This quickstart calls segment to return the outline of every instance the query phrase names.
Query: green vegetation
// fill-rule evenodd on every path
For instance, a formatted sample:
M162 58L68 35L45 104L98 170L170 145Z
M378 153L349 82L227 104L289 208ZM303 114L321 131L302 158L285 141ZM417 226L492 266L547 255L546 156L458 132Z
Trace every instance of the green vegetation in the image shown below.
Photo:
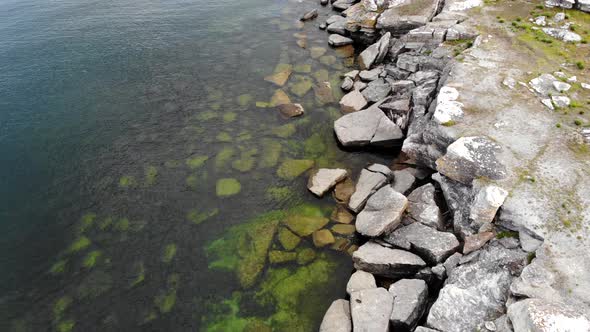
M156 167L154 166L148 166L145 170L145 184L148 186L154 185L156 181L158 175L158 171Z
M136 185L136 181L134 177L132 176L122 176L119 181L119 186L122 188L127 188L132 187Z
M194 209L188 212L187 217L188 220L195 224L200 224L206 220L217 215L219 213L219 209L215 208L211 210L206 212L199 212L198 210Z
M49 271L51 274L56 275L64 273L67 265L68 261L67 259L62 259L53 264Z
M165 263L170 263L175 256L177 251L177 247L176 244L172 243L167 245L166 245L163 250L162 257L162 261Z
M67 320L61 321L57 324L56 328L58 332L68 332L72 331L75 326L75 322L73 320L69 319Z
M121 232L125 232L129 230L130 225L130 221L126 218L120 218L114 225L114 229L117 231Z
M277 171L278 176L283 179L290 180L294 179L299 176L306 171L313 167L314 163L314 160L291 159L287 159L282 163Z
M70 246L68 251L74 253L74 252L78 252L88 247L91 243L91 241L85 236L81 236L75 240Z
M64 296L60 298L54 303L53 310L54 319L57 321L61 320L62 317L65 312L71 304L72 302L72 298L68 296Z
M202 167L203 165L209 158L208 156L195 156L186 160L186 164L189 168L194 169L196 169Z
M507 238L518 238L518 232L508 231L501 231L496 234L496 238L498 239Z
M89 252L85 257L83 261L83 266L87 268L91 268L95 266L98 260L102 255L102 252L99 250L96 250Z
M238 194L241 190L241 185L237 179L231 178L224 178L218 180L216 186L216 195L219 197L225 197L232 196Z

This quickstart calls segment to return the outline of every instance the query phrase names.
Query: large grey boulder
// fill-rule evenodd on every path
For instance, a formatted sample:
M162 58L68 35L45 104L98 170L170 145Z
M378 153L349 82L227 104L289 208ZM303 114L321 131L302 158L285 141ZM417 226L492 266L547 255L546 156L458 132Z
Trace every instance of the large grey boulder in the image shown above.
M389 50L391 37L391 33L387 32L375 43L366 48L359 56L358 60L361 69L371 69L375 65L379 64L383 61Z
M501 147L486 137L476 136L478 137L461 137L449 146L445 155L436 161L437 170L442 174L452 179L465 184L471 184L474 178L481 177L486 177L493 180L499 180L505 178L506 174L505 166L500 163L495 155L501 151Z
M371 195L386 184L388 181L388 177L380 172L373 171L366 169L362 169L355 190L350 199L348 207L354 212L358 212L362 209L370 195Z
M353 253L353 261L356 269L362 270L376 275L393 278L398 278L411 276L426 266L426 263L418 256L409 252L401 250L388 248L382 246L374 242L367 242Z
M389 332L389 320L393 305L393 295L384 288L376 288L372 289L366 289L351 293L351 310L354 332Z
M537 299L527 299L511 304L508 308L508 315L512 323L515 332L527 331L534 332L556 331L573 332L585 332L590 331L590 317L587 312L584 312L578 308L561 302L554 302Z
M381 100L385 98L391 91L391 85L383 79L377 79L370 82L367 86L362 92L362 94L368 102L376 102Z
M428 288L425 281L417 279L403 279L396 282L389 287L389 292L393 294L393 308L390 319L394 331L398 330L409 331L414 328L424 312L426 305L428 294Z
M379 108L379 102L364 110L344 115L334 122L334 130L339 141L344 146L357 146L373 145L386 147L399 145L403 137L403 133ZM345 98L351 94L356 93L366 102L356 89L344 97L340 104L345 109Z
M308 182L308 188L311 192L320 197L324 195L328 191L334 187L337 183L343 180L347 177L347 171L344 169L328 169L322 168L313 173Z
M435 229L424 225L420 223L413 223L409 225L399 228L385 238L385 241L392 244L412 251L417 253L429 263L435 265L442 262L452 254L460 249L460 243L452 233L438 231Z
M393 189L389 184L380 189L369 198L364 209L358 215L356 221L356 229L361 235L372 237L377 237L394 230L401 222L402 215L407 207L408 201L406 197Z
M348 113L357 112L364 108L368 103L364 96L359 90L354 90L344 96L339 102L342 113Z
M346 292L350 295L354 292L362 290L367 289L377 288L375 277L370 273L360 270L356 270L351 276L347 284L346 288Z
M325 314L319 329L320 332L352 332L352 320L350 310L350 305L349 301L342 299L334 300Z
M427 320L427 326L442 331L468 331L483 330L486 321L492 321L501 316L505 309L505 305L509 295L509 288L515 276L519 274L526 263L526 253L516 249L508 249L493 243L478 252L469 260L463 260L463 264L458 266L447 272L448 278L437 299L431 307Z
M434 199L435 188L433 184L430 183L413 190L408 197L409 205L408 204L407 214L408 218L415 222L418 222L430 227L437 229L443 229L443 218L441 212Z
M416 0L409 0L411 1L400 2L396 2L397 6L385 10L379 17L377 21L376 28L391 32L396 36L402 35L413 29L426 25L435 15L439 5L439 0L424 0L420 1Z

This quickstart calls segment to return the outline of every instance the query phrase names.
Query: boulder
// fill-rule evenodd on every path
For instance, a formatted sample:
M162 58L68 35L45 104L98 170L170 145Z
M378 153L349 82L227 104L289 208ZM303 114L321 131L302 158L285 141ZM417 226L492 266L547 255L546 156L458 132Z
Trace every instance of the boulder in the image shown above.
M519 275L526 262L526 254L518 249L507 249L499 245L490 245L478 252L469 262L464 260L463 264L447 272L448 278L438 297L430 309L427 320L427 326L440 331L470 331L483 330L485 322L499 318L505 310L505 305L509 295L509 288L515 275Z
M403 194L405 194L411 189L414 184L416 180L413 174L407 168L402 170L398 170L393 172L394 174L394 178L393 189Z
M344 96L339 102L342 113L350 113L359 111L365 107L368 103L364 96L361 92L357 90L353 90Z
M493 221L497 211L503 203L508 195L507 191L495 185L487 185L482 188L479 191L476 195L470 209L470 218L478 228L485 223L489 223Z
M376 102L384 99L391 91L391 86L383 79L377 79L370 82L365 89L361 92L362 94L368 102Z
M578 34L569 30L570 29L554 28L542 28L542 31L546 34L554 38L561 40L565 42L578 43L582 41L582 37Z
M350 302L351 306L351 312L354 331L363 332L389 332L389 319L392 311L393 301L393 295L384 288L375 288L357 291L352 293Z
M332 21L334 22L328 24L327 30L329 33L334 34L343 35L343 36L347 34L346 27L346 18L340 16L336 16L340 18Z
M508 308L508 315L511 321L515 331L531 331L535 332L554 331L583 332L590 331L590 317L587 312L582 311L579 307L572 306L562 302L547 301L539 299L527 299L511 304Z
M325 314L319 329L320 332L352 332L352 319L350 311L350 305L349 301L343 299L339 299L332 302Z
M439 208L434 199L435 187L430 183L413 190L408 197L409 205L408 204L407 214L408 218L415 222L418 222L430 227L441 230L444 226L443 224L444 220Z
M367 85L368 84L359 80L354 83L353 88L359 91L361 91L365 89Z
M403 133L398 128L396 129L392 123L379 108L377 103L368 109L344 115L334 122L334 130L339 141L344 146L364 146L374 143L377 145L385 145L403 137Z
M297 103L287 103L289 104L284 104L280 105L277 107L279 111L284 117L288 118L300 116L304 114L305 113L304 109L302 105Z
M505 178L506 174L506 168L497 160L496 155L502 149L497 144L485 137L461 137L449 146L445 155L436 161L437 170L442 174L452 179L465 184L470 184L474 178L481 177L486 177L493 180L499 180Z
M399 278L411 276L427 265L419 256L403 250L387 248L380 245L374 242L367 242L353 253L353 261L356 269L372 273L372 274L391 278Z
M402 35L413 29L426 25L435 15L439 5L439 1L435 0L409 0L411 1L399 2L394 2L398 5L385 10L379 17L377 21L376 27L385 31L389 31L396 36Z
M477 234L466 237L463 250L464 255L468 254L481 248L489 241L494 238L494 232L483 232Z
M585 12L590 13L590 0L577 0L577 2L576 7L580 10Z
M386 116L382 117L373 137L371 138L370 145L374 146L385 147L389 147L398 146L402 143L404 135L400 127L398 126Z
M346 288L346 292L350 295L354 292L362 290L369 289L377 288L375 277L370 273L360 270L356 270L351 276L347 284Z
M336 47L342 46L349 45L353 43L353 40L349 38L342 36L338 34L331 34L329 37L329 45Z
M381 74L382 74L383 70L381 67L379 67L369 70L362 70L359 74L360 79L367 82L373 81L378 79Z
M457 90L452 87L445 86L441 88L441 89L437 97L437 102L434 114L433 115L433 120L439 124L448 124L460 120L463 116L463 104L457 101L459 94Z
M462 238L464 238L474 233L469 220L469 213L472 191L471 186L466 185L441 175L439 172L432 175L432 179L439 184L448 207L452 215L452 221L454 232Z
M559 80L551 74L544 74L531 80L529 84L533 90L542 96L549 96L554 90L553 83Z
M375 43L366 48L359 56L358 60L361 69L371 69L375 65L380 64L384 59L388 52L390 47L391 33L387 32Z
M368 199L365 208L358 214L356 222L357 232L365 236L373 237L377 237L394 230L401 222L401 218L407 206L408 202L406 197L400 193L396 191L390 186L386 185L380 189Z
M393 331L409 331L414 328L423 314L427 304L428 290L427 284L423 280L415 279L403 279L396 282L390 286L389 291L393 296L393 309L391 313L390 320Z
M308 182L308 188L311 192L320 197L324 195L328 191L332 189L337 183L343 180L347 177L347 171L344 169L329 169L323 168L313 173Z
M399 228L385 238L387 242L410 250L418 254L429 263L435 265L442 262L455 252L459 250L460 244L454 234L447 232L442 232L430 227L424 225L420 223L413 223L409 225Z
M318 10L316 9L314 9L304 14L300 19L302 21L306 21L314 19L318 16Z
M353 211L358 213L362 209L370 195L371 195L386 184L388 181L388 177L382 173L373 171L366 169L362 169L354 192L350 198L348 207Z

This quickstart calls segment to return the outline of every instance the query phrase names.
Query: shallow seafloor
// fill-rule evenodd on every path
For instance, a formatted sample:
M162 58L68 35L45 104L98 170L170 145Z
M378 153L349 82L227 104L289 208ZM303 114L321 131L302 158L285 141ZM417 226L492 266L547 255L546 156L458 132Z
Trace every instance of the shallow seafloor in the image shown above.
M318 7L316 1L277 1L263 0L200 2L60 1L48 3L32 0L0 3L0 91L7 92L1 100L0 135L2 154L0 189L0 248L4 254L0 264L0 331L237 331L244 330L315 331L329 302L342 297L351 267L348 250L355 240L351 235L337 235L337 245L317 249L308 235L299 242L285 232L285 223L295 219L321 223L332 214L336 204L331 196L316 200L305 188L309 167L344 167L356 171L367 162L384 162L390 155L340 151L333 137L332 120L339 116L340 75L354 66L352 48L328 49L327 34L316 27L332 12L326 8L320 10L320 18L301 27L297 19L305 11ZM278 88L263 77L286 68L294 70L283 90L307 109L303 118L283 119L275 108L265 107ZM332 83L334 102L318 101L311 86L326 80ZM274 260L289 259L286 263L270 264L267 258L267 248L275 253ZM287 243L293 254L286 254L283 243ZM295 43L306 39L305 50Z

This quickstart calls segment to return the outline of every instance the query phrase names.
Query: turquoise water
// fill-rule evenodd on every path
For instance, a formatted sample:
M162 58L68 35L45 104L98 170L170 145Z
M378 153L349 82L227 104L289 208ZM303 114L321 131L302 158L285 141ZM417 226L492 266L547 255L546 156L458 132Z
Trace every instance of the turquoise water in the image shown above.
M232 259L243 258L243 241L255 243L259 236L247 237L236 225L253 225L273 210L279 224L292 215L311 214L328 218L336 203L330 196L318 200L306 191L307 172L295 177L280 177L279 168L291 159L307 160L318 166L338 166L356 169L371 161L382 162L390 156L343 152L336 146L331 129L333 119L338 116L337 103L320 103L312 90L298 97L296 82L326 80L333 82L335 101L339 96L339 75L353 65L349 50L327 50L323 57L311 58L310 47L326 47L327 34L316 29L321 19L299 27L296 17L317 5L315 1L296 2L259 0L233 1L10 1L0 2L0 235L0 331L173 331L262 329L288 330L297 324L307 324L302 330L315 330L328 303L342 296L351 266L346 250L356 239L341 235L345 250L316 249L308 236L294 250L313 249L317 258L311 263L265 264L251 285L245 286ZM307 110L304 118L283 119L275 109L264 107L278 87L263 80L281 63L293 66L295 70L284 89L294 102L301 102ZM217 239L225 239L229 253L209 248ZM307 50L296 45L297 33L306 35ZM270 250L281 250L275 229ZM322 17L332 14L325 8ZM284 319L287 312L295 319Z

